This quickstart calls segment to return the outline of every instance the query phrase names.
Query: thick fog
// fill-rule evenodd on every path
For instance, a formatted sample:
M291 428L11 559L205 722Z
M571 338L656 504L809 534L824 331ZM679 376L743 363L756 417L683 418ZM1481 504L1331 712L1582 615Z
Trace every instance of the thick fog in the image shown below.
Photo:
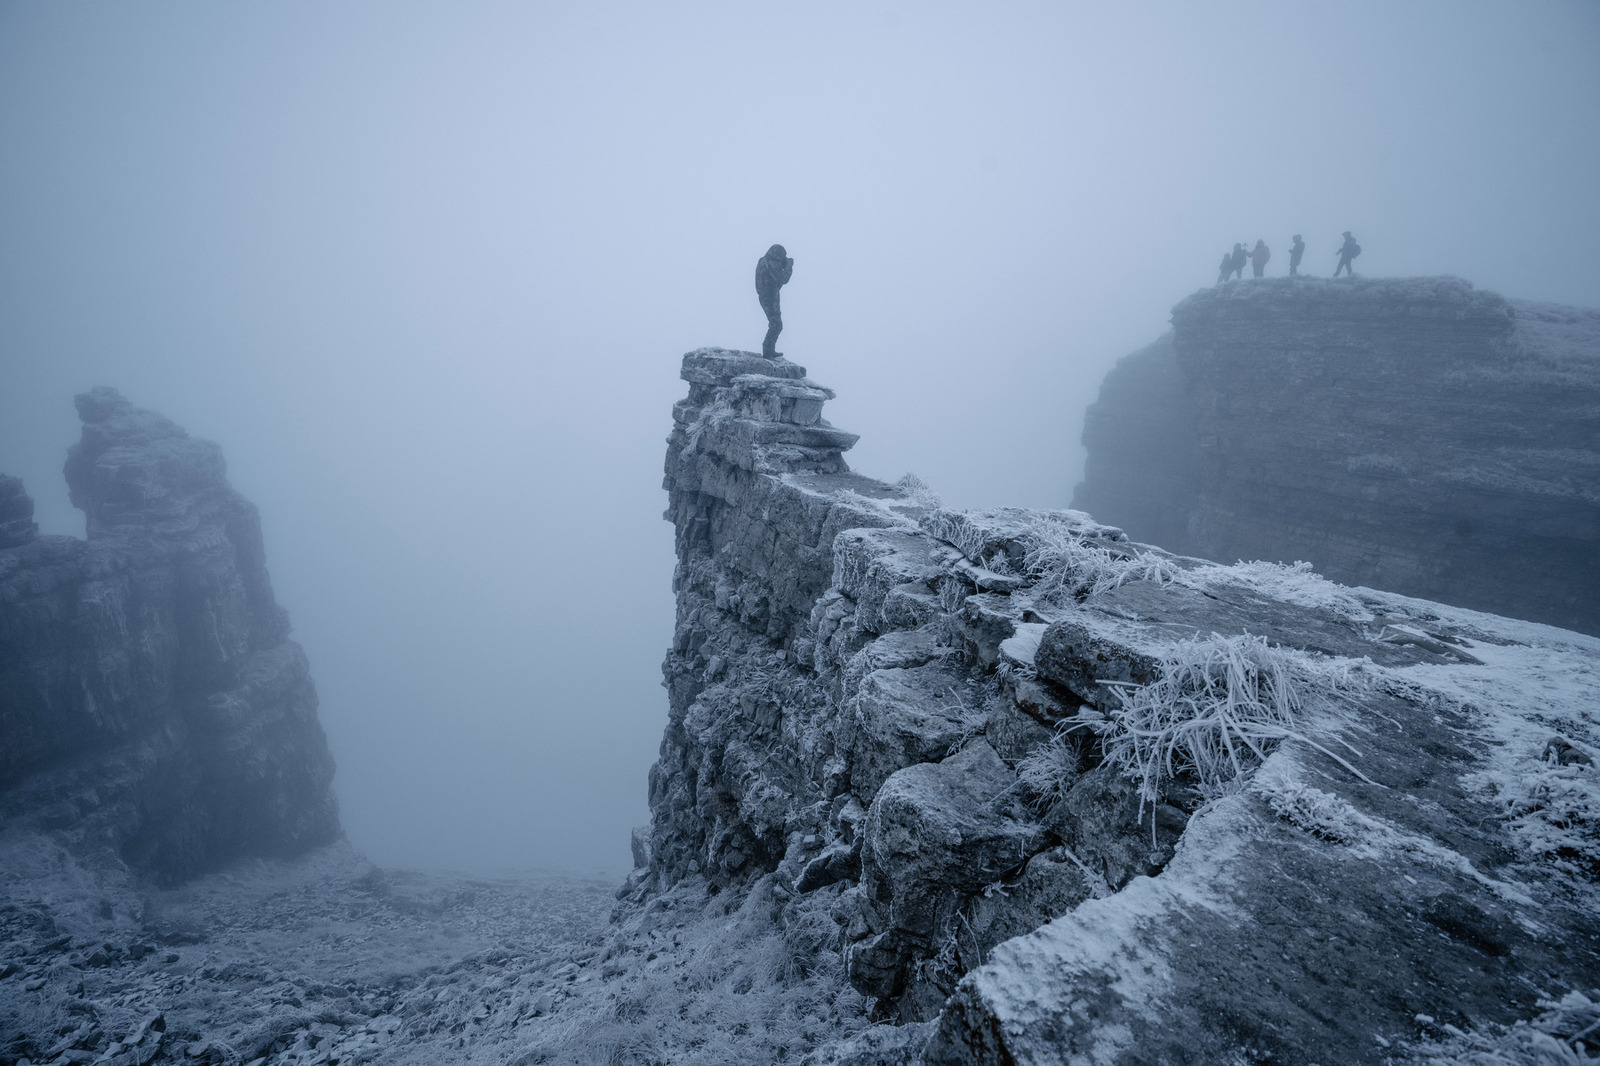
M765 324L751 286L756 257L777 241L795 258L780 348L840 394L828 417L863 436L852 465L880 478L915 470L953 505L1066 505L1081 468L1081 416L1112 361L1160 335L1172 304L1211 281L1230 244L1264 237L1282 274L1292 233L1306 236L1308 273L1330 274L1341 230L1355 231L1368 275L1451 273L1512 296L1600 304L1600 8L1591 2L1286 5L571 4L383 3L4 3L0 16L0 470L25 477L45 532L82 533L59 472L78 427L71 396L104 383L223 446L235 486L260 506L273 581L314 666L348 836L381 864L467 868L626 869L628 827L646 820L645 781L666 715L658 665L671 637L673 549L659 477L681 352L706 344L758 349Z

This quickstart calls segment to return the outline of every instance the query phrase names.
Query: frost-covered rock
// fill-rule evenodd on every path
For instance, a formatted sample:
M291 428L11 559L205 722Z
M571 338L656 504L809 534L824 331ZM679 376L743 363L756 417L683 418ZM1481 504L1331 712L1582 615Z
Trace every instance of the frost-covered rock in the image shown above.
M16 821L0 827L0 1033L0 1059L273 1063L657 1063L960 1064L1125 1063L1578 1061L1595 1052L1600 980L1600 639L1330 582L1303 566L1210 563L1139 544L1077 511L948 512L912 477L893 487L851 473L818 405L830 394L789 362L708 348L684 357L690 396L675 408L666 479L678 550L676 631L664 665L670 713L650 783L652 823L633 838L636 867L619 890L380 872L336 845L292 862L248 862L170 893L137 888L119 863L94 867ZM15 550L85 554L67 538L43 538Z
M790 391L814 387L793 364L751 362L757 357L708 349L684 358L691 396L676 408L666 478L679 553L677 633L665 664L670 720L652 778L652 869L639 899L702 879L733 897L773 883L794 895L773 921L844 970L880 1020L933 1023L891 1038L871 1028L815 1060L1030 1064L1075 1061L1382 1061L1456 1030L1488 1033L1538 1015L1540 997L1600 986L1595 954L1600 808L1590 757L1597 749L1600 641L1570 633L1328 582L1305 566L1209 563L1138 544L1080 511L946 511L931 496L850 474L841 454L850 435L791 437ZM823 902L836 930L819 941L814 918Z
M1017 779L986 742L978 740L940 762L924 761L898 771L877 791L865 823L859 908L868 918L869 935L851 945L846 954L850 977L858 987L891 1002L913 993L902 1014L933 1016L946 993L935 985L929 990L916 981L915 963L955 949L960 927L957 915L963 903L1017 871L1039 850L1046 830L1023 812L1011 790ZM953 938L949 947L939 941L942 935Z
M1453 278L1376 279L1284 277L1221 286L1192 295L1172 310L1173 332L1117 363L1085 419L1086 469L1073 504L1170 550L1217 559L1308 560L1337 580L1600 633L1600 443L1600 310L1508 300Z
M178 880L241 855L289 853L329 841L339 832L331 784L333 765L316 714L316 698L307 663L270 588L256 510L229 487L220 450L155 414L135 408L113 390L99 388L76 398L84 430L65 464L72 500L87 516L87 539L32 535L31 509L14 478L0 483L0 602L0 821L41 826L81 842L110 846L135 869L163 880Z

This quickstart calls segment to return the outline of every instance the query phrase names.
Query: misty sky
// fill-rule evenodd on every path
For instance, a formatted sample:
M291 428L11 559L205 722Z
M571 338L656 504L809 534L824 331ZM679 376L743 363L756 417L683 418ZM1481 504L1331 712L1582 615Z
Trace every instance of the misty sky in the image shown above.
M1290 234L1305 234L1308 273L1331 273L1340 230L1355 230L1370 275L1450 273L1516 297L1600 305L1600 3L932 4L53 3L0 2L0 470L25 477L45 532L82 533L59 472L77 429L72 394L105 383L223 446L235 486L260 506L274 586L313 662L348 835L380 864L621 872L629 826L646 821L645 780L666 716L658 666L671 637L672 540L659 479L681 352L707 344L758 349L765 324L751 289L755 259L776 240L795 258L780 348L840 393L829 419L863 435L853 467L890 480L912 469L955 505L1065 506L1081 469L1080 418L1110 363L1162 333L1171 305L1213 279L1222 250L1263 236L1284 273Z

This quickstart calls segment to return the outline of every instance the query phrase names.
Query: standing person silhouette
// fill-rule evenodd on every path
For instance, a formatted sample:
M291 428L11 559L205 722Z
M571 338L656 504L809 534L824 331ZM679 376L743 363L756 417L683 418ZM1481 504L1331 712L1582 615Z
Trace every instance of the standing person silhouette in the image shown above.
M1296 276L1305 250L1305 244L1299 234L1293 236L1293 243L1290 250L1289 275Z
M1217 285L1221 285L1228 281L1233 269L1233 255L1231 251L1225 251L1221 260Z
M769 326L763 342L762 354L770 360L782 357L775 350L776 341L782 330L779 290L792 277L793 259L788 257L782 245L774 244L757 263L755 274L755 287L761 307L767 317Z
M1265 265L1270 259L1270 251L1262 239L1258 239L1249 256L1253 270L1253 277L1258 278L1263 277Z
M1245 249L1241 243L1236 243L1233 247L1231 254L1231 273L1242 280L1242 272L1249 257L1249 253Z
M1343 231L1343 243L1338 250L1339 261L1334 274L1337 279L1341 270L1347 272L1349 276L1353 277L1352 260L1362 252L1360 246L1352 236L1350 231Z

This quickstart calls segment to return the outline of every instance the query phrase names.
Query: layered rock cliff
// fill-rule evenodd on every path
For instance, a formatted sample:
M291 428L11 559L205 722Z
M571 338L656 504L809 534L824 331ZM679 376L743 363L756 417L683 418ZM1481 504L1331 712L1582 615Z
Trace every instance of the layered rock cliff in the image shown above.
M38 826L88 845L112 847L131 867L160 881L176 881L240 855L284 854L329 841L338 834L337 810L330 788L333 766L316 714L316 696L306 660L269 585L256 510L229 487L220 450L153 413L135 408L112 389L97 389L76 398L84 429L65 466L73 502L87 517L87 539L36 535L31 504L16 478L0 478L0 816L8 826Z
M678 549L676 637L664 664L670 717L650 786L653 822L625 891L644 918L687 885L704 884L770 916L802 972L837 965L885 1023L845 1047L818 1052L817 1062L1379 1062L1418 1057L1456 1041L1587 1040L1583 993L1600 986L1600 781L1600 640L1325 580L1303 566L1216 565L1145 546L1077 511L949 512L913 477L890 486L850 472L841 454L857 439L821 418L829 393L791 362L708 348L683 358L689 396L675 407L664 481Z
M1600 311L1507 300L1451 278L1393 280L1280 278L1227 285L1195 294L1173 309L1173 333L1116 364L1086 416L1087 466L1073 503L1171 551L1220 559L1306 560L1334 579L1600 634Z

